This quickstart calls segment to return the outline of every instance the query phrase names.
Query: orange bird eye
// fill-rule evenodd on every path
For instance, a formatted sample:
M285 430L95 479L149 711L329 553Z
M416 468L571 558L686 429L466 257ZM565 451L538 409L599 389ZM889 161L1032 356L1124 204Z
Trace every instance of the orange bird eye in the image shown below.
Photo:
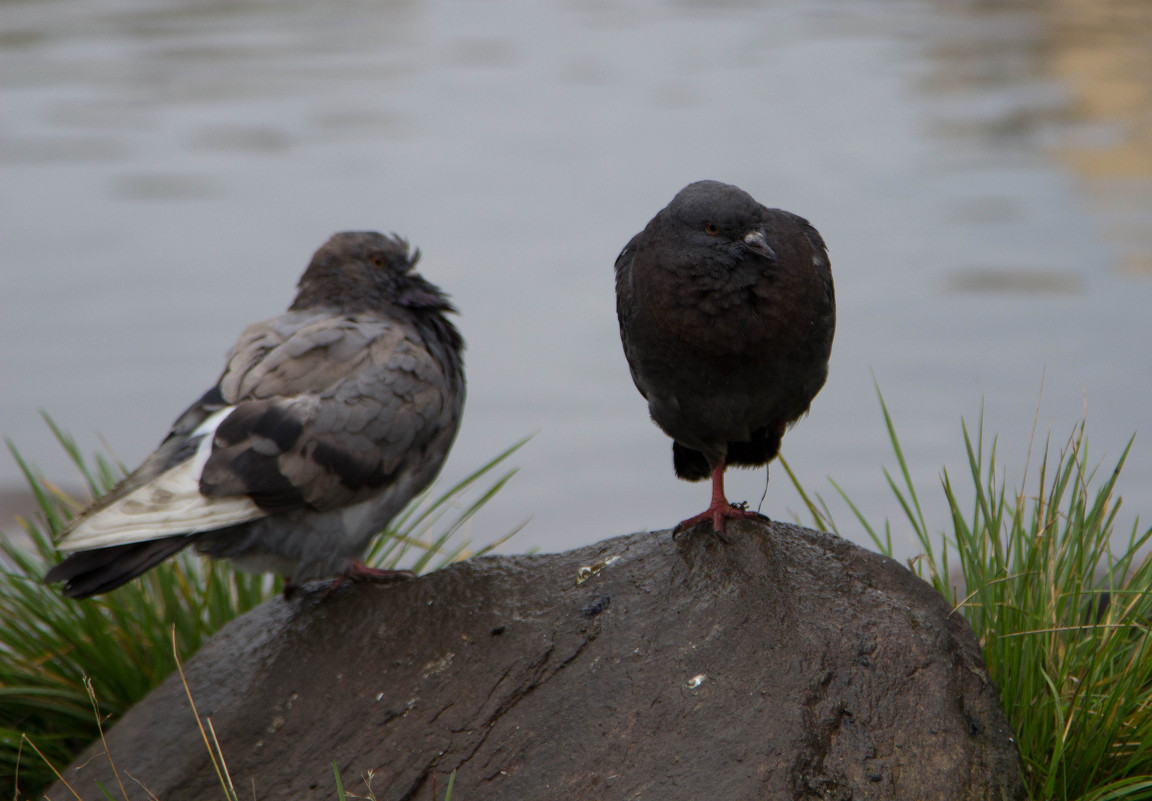
M707 222L704 226L704 231L708 234L714 236L720 234L720 228L716 223L712 222Z

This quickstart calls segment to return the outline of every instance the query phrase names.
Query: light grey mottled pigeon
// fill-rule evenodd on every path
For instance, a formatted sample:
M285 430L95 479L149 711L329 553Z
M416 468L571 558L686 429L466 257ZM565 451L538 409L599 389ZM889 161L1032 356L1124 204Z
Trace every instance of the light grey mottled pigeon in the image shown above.
M412 270L419 257L404 240L371 232L337 233L316 252L298 284L298 294L286 314L247 327L233 348L218 382L178 418L159 448L122 482L68 525L57 546L73 553L47 573L46 582L66 581L64 594L78 599L112 590L191 544L210 557L230 559L239 569L283 574L290 585L318 577L388 578L405 573L368 568L358 561L372 538L438 474L457 432L465 396L461 336L444 314L455 310L441 291Z
M677 532L708 520L719 533L729 518L759 516L726 500L723 484L725 466L764 466L777 455L785 429L801 417L825 382L835 326L834 291L829 259L821 235L807 221L784 210L766 208L738 187L713 180L689 184L627 244L615 262L617 308L621 337L634 382L647 401L652 418L673 440L673 459L676 476L689 480L712 479L712 499L707 511L679 523Z

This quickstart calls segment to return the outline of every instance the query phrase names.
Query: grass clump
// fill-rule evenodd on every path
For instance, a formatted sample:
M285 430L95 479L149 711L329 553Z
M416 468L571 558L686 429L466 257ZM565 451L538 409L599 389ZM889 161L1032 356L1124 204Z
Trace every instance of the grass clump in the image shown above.
M923 551L908 566L935 587L971 623L1019 744L1026 785L1032 799L1079 801L1152 798L1152 592L1152 560L1147 556L1152 528L1141 531L1138 518L1124 535L1118 532L1116 482L1132 443L1131 439L1113 468L1103 475L1089 463L1083 422L1076 428L1056 455L1046 441L1034 479L1029 483L1027 467L1019 489L1010 490L998 472L995 437L986 449L982 417L974 438L962 427L969 471L959 483L944 470L940 482L951 516L939 533L927 524L889 412L879 399L900 472L898 480L885 470L885 477ZM892 556L891 525L886 521L882 531L871 524L838 486L831 482L880 550ZM838 531L826 504L818 495L809 496L788 471L817 526Z
M58 590L41 583L46 570L62 558L53 545L55 535L86 504L67 495L32 468L9 441L9 447L38 503L38 519L21 521L29 542L21 545L0 539L0 690L0 796L17 799L21 787L28 798L55 778L51 765L64 765L114 721L178 666L176 654L191 655L217 629L280 591L280 578L236 572L225 562L206 560L186 551L108 594L79 602L62 597ZM363 561L371 566L388 568L402 566L418 572L473 555L460 533L477 510L507 482L515 471L496 472L523 441L512 446L454 486L434 497L432 488L419 496L374 544ZM54 434L81 474L92 497L107 492L126 471L100 455L86 460L70 437L48 420ZM94 699L99 697L100 715L93 715ZM507 537L477 552L485 552L505 541Z

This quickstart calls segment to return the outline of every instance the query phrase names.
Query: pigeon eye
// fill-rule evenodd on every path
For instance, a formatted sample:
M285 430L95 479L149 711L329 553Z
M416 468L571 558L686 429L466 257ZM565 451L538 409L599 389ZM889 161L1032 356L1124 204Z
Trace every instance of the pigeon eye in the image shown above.
M720 234L720 227L715 223L710 221L705 223L704 228L705 233L714 236Z

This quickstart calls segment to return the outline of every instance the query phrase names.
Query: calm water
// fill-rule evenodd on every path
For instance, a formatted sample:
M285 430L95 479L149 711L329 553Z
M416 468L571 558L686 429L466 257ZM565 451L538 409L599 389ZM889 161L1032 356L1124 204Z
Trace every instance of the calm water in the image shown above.
M44 408L93 451L104 441L133 465L157 443L176 414L214 381L226 349L246 323L282 311L311 252L335 229L370 228L403 233L424 251L423 273L455 296L468 342L469 397L464 426L443 478L459 478L519 437L536 434L515 459L522 471L471 528L482 543L531 518L509 550L559 550L633 530L668 526L705 506L708 488L673 478L668 440L652 425L629 378L615 329L612 266L617 251L682 185L704 176L738 183L763 202L809 216L829 243L840 306L830 380L807 418L785 439L784 453L807 485L825 494L847 531L850 515L826 482L830 475L874 518L900 514L884 487L881 466L893 466L873 384L883 389L934 520L944 525L937 475L964 470L960 417L997 432L1010 481L1019 481L1031 426L1061 442L1087 409L1092 456L1115 460L1130 434L1139 432L1122 483L1128 514L1152 514L1152 369L1148 310L1152 302L1152 4L1142 0L1059 0L999 4L950 0L692 3L503 0L298 3L119 0L3 0L0 8L0 431L60 484L78 484L37 415ZM801 508L781 469L776 468L762 510L782 519ZM730 495L760 502L764 472L736 473ZM0 493L22 484L13 461L0 458ZM893 530L901 555L914 552L905 525Z

